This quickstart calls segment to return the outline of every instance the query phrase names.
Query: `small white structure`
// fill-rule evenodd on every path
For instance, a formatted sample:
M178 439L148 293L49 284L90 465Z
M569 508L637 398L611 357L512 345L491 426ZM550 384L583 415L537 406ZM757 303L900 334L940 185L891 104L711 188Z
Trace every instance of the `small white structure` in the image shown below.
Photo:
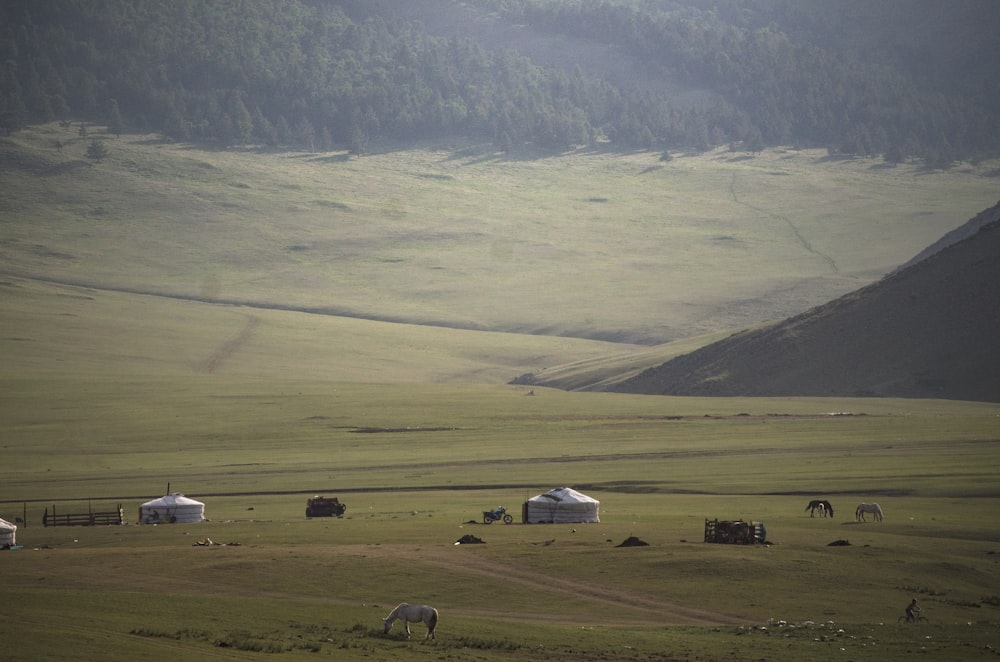
M578 523L599 522L599 501L579 492L567 487L561 487L533 497L524 504L522 518L523 523Z
M1 518L0 519L0 547L11 546L16 545L16 534L17 526Z
M183 523L200 522L205 520L204 512L205 504L196 500L186 497L182 494L176 492L147 502L141 505L139 511L139 522L146 524L171 523Z

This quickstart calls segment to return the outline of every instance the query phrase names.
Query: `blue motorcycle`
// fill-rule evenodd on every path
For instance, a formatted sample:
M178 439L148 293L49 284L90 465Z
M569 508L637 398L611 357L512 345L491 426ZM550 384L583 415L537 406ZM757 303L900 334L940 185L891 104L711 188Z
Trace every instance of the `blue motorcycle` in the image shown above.
M495 521L502 521L506 524L510 524L514 521L512 515L508 514L505 508L501 506L495 510L491 511L483 511L483 524L491 524Z

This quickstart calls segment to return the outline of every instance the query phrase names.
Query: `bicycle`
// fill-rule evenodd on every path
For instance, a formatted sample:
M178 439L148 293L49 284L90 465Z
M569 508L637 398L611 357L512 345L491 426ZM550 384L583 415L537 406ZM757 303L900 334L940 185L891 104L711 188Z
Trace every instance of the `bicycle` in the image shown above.
M897 622L898 624L915 623L925 623L929 622L927 618L921 614L917 613L912 618L907 615L900 616Z

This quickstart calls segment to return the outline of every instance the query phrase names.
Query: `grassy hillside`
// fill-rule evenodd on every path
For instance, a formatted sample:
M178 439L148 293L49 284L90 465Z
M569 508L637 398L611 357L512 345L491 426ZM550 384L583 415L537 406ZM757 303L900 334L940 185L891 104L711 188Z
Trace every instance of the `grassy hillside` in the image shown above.
M824 160L817 154L785 152L752 159L721 153L660 163L651 155L591 154L510 162L478 150L415 150L348 160L340 154L215 153L135 137L109 142L109 159L91 164L76 141L56 150L57 127L41 127L2 141L1 189L0 373L0 518L26 520L16 534L22 550L0 552L4 573L0 636L11 659L455 659L459 660L650 659L886 660L920 656L927 660L992 659L1000 642L994 506L998 493L997 405L927 400L680 398L575 392L504 384L515 375L549 369L574 387L699 344L698 330L728 328L874 277L972 214L994 182L973 169L940 174ZM516 513L524 498L565 484L601 499L600 524L483 526L480 511L504 505ZM209 521L193 525L135 526L137 506L169 489L206 501ZM381 619L401 600L433 603L442 613L436 642L382 634ZM702 543L704 519L716 517L765 521L771 546L741 547ZM41 527L43 513L102 510L120 505L130 520L128 527ZM305 519L305 498L318 492L341 497L349 507L343 519ZM928 628L894 624L912 595L918 595L932 620ZM854 505L875 499L883 505L885 523L855 522ZM836 519L810 518L803 508L816 495L833 500ZM677 335L677 345L645 346L592 338L662 339ZM752 292L762 308L735 306ZM470 532L486 544L454 545ZM617 548L630 535L649 546ZM834 216L837 198L850 213Z
M0 602L0 633L12 658L81 659L430 659L491 660L728 658L751 647L757 660L826 660L841 650L860 660L905 659L917 648L925 659L990 659L998 640L996 542L991 514L997 495L997 405L922 400L681 398L582 393L481 383L521 362L530 342L552 362L588 352L596 362L605 343L378 323L6 279L3 286L5 371L0 379L1 518L28 520L18 531L19 551L4 551L4 600ZM503 504L516 513L523 498L566 483L601 499L601 524L482 526L480 511ZM195 525L134 526L137 505L170 489L204 500L210 521ZM443 614L436 642L383 634L380 619L400 600L431 602ZM734 547L701 543L705 517L764 520L771 547ZM61 513L111 509L120 503L131 523L124 527L68 528L39 526L47 508ZM305 497L315 493L337 495L349 505L345 519L309 520L303 516ZM894 623L912 594L919 597L933 623L917 629ZM857 523L851 515L855 503L872 499L885 508L885 523ZM834 501L835 519L809 518L802 507L817 494ZM630 535L649 543L647 547L617 548ZM467 533L486 544L454 546Z
M831 160L819 152L781 150L753 158L723 151L659 162L657 154L618 155L595 152L512 161L473 146L405 150L354 159L343 153L306 154L202 151L140 135L108 141L109 157L99 163L84 158L85 143L54 124L23 131L0 142L0 254L4 273L96 287L453 327L655 344L754 324L800 312L879 277L996 200L996 180L987 164L939 173L861 160Z
M635 353L663 358L670 355L670 345L652 349L590 340L469 331L365 320L243 306L213 304L8 278L0 282L0 299L4 311L5 331L0 348L9 359L4 368L9 377L29 378L47 373L73 379L106 373L165 376L240 376L257 379L314 379L356 382L477 383L502 383L539 366L577 361L603 361L613 364Z
M1000 327L1000 312L995 305L1000 296L1000 204L979 215L993 218L975 233L874 284L772 326L734 335L668 362L614 387L623 391L670 395L765 396L793 395L940 398L1000 402L1000 386L996 378L1000 362L995 330Z

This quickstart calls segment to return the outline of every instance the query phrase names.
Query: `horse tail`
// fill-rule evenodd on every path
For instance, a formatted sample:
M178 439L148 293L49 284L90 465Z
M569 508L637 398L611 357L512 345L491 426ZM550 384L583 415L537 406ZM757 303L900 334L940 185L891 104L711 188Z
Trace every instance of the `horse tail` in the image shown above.
M432 609L431 614L428 621L428 627L429 633L432 638L434 637L434 633L438 619L438 613L437 609Z

